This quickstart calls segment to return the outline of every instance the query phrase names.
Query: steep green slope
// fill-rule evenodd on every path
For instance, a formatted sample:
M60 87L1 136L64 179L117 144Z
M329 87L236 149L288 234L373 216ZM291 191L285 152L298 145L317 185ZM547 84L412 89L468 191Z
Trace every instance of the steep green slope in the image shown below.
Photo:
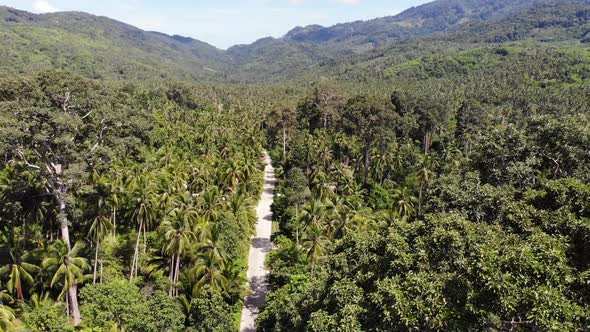
M0 69L20 72L39 67L58 68L77 72L93 78L114 78L121 79L132 78L169 77L189 79L214 78L220 76L226 70L229 60L223 52L208 44L188 38L144 31L126 24L104 17L100 17L78 12L67 12L38 15L5 7L0 7L0 37L4 43L0 51Z
M376 59L398 57L406 58L430 52L448 48L450 43L463 48L475 43L486 42L496 43L534 38L540 41L580 40L588 37L587 13L590 8L590 2L586 0L569 0L565 1L545 0L440 0L404 11L400 15L325 27L319 26L297 27L280 39L266 38L250 45L233 46L228 51L234 59L239 59L240 66L244 69L241 74L248 79L266 79L278 76L290 76L294 73L309 72L343 71L343 67L362 67Z
M297 27L281 38L264 38L248 45L237 45L223 51L205 43L189 38L145 31L111 19L75 12L37 15L0 6L0 37L4 41L0 52L0 70L22 72L37 68L58 68L72 71L94 78L138 79L153 78L170 78L243 82L266 82L327 76L357 80L364 80L384 77L388 69L433 53L459 51L491 43L519 42L532 39L538 42L566 42L579 45L590 40L590 0L438 0L403 12L399 15L326 27L317 26Z
M562 49L566 52L583 53L587 46L590 29L589 15L590 11L590 1L564 1L545 3L521 10L508 15L485 21L466 23L447 33L436 33L429 35L405 40L362 54L355 55L340 59L335 66L326 69L327 75L354 81L364 81L376 78L391 78L392 74L424 64L422 60L427 59L426 63L444 62L445 57L473 49L486 48L494 49L503 46L532 49L536 47L545 48Z

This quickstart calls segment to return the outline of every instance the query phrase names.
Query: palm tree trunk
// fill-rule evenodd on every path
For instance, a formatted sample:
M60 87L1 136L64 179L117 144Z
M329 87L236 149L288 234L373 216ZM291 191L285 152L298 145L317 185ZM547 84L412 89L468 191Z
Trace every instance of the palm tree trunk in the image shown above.
M113 207L113 216L112 214L113 222L113 238L115 238L116 234L116 209L117 208Z
M103 260L101 257L100 264L100 271L99 275L100 275L99 279L99 283L102 283L103 281Z
M62 239L66 244L69 252L71 249L71 244L69 232L69 224L67 212L66 199L67 189L62 180L58 179L57 183L58 183L57 191L55 195L58 201L59 208L60 224ZM77 298L77 284L76 283L68 286L68 291L67 298L69 301L68 312L71 310L74 325L79 325L81 320Z
M73 322L75 326L79 325L81 321L81 317L77 298L77 287L76 280L73 285L71 285L68 289L68 294L70 299L70 303Z
M367 185L368 181L369 172L370 164L370 147L366 147L364 153L364 184Z
M134 275L136 275L136 266L138 262L139 249L140 237L141 239L142 222L140 222L140 224L138 228L138 231L134 254L132 261L132 265L130 270L130 274L129 281L131 282L133 279Z
M70 294L66 295L66 309L67 317L70 318L70 312L69 299L69 295Z
M432 133L429 131L427 131L424 136L423 138L424 152L425 155L428 155L430 151L430 148L432 144Z
M16 286L17 294L17 299L22 300L24 299L23 289L22 285L22 281L18 280L20 281L17 281L17 288ZM16 267L17 269L19 268L17 267Z
M143 223L143 229L144 245L143 252L146 253L147 251L147 236L146 225L147 224Z
M174 294L176 296L178 296L178 291L177 284L179 280L180 259L180 255L176 255L176 264L175 271Z
M175 275L174 274L174 269L175 255L173 255L171 260L169 276L170 283L169 296L172 296L173 294L173 288Z
M68 250L71 250L71 245L69 231L69 225L67 214L66 204L65 200L66 188L59 188L56 196L58 201L59 207L60 224L60 228L62 240L66 243Z
M418 216L422 215L421 214L422 203L423 189L423 185L421 182L419 191L418 206Z
M93 278L93 284L95 284L96 283L97 275L98 260L99 242L97 238L96 244L94 261Z

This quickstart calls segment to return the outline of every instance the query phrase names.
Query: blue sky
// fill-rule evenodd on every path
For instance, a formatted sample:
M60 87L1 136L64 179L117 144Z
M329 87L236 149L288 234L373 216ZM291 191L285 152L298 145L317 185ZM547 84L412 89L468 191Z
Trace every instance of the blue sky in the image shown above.
M0 4L38 13L57 11L82 11L107 16L134 25L143 29L188 36L207 42L221 48L226 48L235 44L249 43L266 36L280 37L292 28L299 25L319 24L325 26L362 19L368 19L397 14L405 9L425 3L431 0L191 0L0 0Z

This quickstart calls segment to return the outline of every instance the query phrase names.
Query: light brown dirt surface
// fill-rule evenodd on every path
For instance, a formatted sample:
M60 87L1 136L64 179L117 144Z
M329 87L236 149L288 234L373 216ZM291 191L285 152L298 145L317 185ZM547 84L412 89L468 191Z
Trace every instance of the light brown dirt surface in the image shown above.
M273 202L275 184L276 180L270 157L265 152L265 165L264 186L261 198L257 207L257 213L258 221L256 227L256 235L252 238L248 261L248 269L247 273L248 285L252 292L250 296L246 297L241 317L240 332L252 332L256 331L255 320L259 313L261 307L265 302L268 285L267 277L268 273L264 265L266 256L272 249L271 237L272 231L272 217L271 206Z

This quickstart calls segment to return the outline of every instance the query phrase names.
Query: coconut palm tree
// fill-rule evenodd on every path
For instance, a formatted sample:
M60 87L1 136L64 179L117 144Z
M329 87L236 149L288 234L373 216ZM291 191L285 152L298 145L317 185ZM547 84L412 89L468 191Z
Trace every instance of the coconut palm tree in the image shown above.
M303 240L303 244L307 249L307 258L311 265L311 269L312 277L316 276L315 275L316 267L319 260L323 255L327 238L319 225L314 223L307 228L305 232L305 237Z
M214 290L222 292L226 287L228 282L224 274L224 261L211 252L208 253L199 255L191 272L194 276L196 282L194 284L192 290L193 296L194 298L204 286L207 286Z
M327 174L319 169L315 169L310 176L309 181L311 190L314 197L319 200L322 200L328 197L333 196L334 190L336 186L332 184Z
M196 247L197 247L197 252L204 255L210 255L222 261L225 261L227 257L225 252L221 244L222 229L218 225L213 223L206 224L202 233L199 240L200 240Z
M16 319L14 309L2 304L0 304L0 332L5 332L14 331L16 327L15 322Z
M299 216L300 220L303 222L304 228L306 228L313 224L320 225L326 216L325 215L325 211L322 203L318 200L312 200L304 206Z
M58 240L48 247L47 256L42 263L43 268L53 271L53 277L50 283L50 288L60 284L62 285L61 291L58 297L58 301L65 297L68 317L72 317L75 323L80 321L80 316L77 295L74 291L77 289L70 286L77 285L84 282L84 272L90 269L87 259L79 256L80 252L83 247L83 243L77 242L69 251L67 245L63 240Z
M424 192L430 185L435 175L433 171L435 165L435 161L430 153L425 155L421 156L419 163L419 168L416 174L416 178L419 186L418 207L417 212L420 216L422 212L423 196Z
M354 209L349 206L345 202L338 199L337 198L329 204L331 212L329 213L331 221L327 230L329 239L334 240L339 239L346 235L350 230L354 220L355 214Z
M4 266L0 268L0 275L8 276L7 287L8 291L15 295L17 299L22 300L24 299L24 284L33 285L34 280L31 274L39 270L38 266L23 261L24 257L25 256L15 257L11 254L11 258L13 259L13 263Z
M97 279L97 273L99 258L99 252L104 238L113 231L113 226L109 217L109 213L107 209L104 201L101 197L98 202L98 215L94 219L89 230L88 235L94 242L95 246L95 254L93 268L93 284L95 284ZM102 268L102 259L101 261L101 270ZM102 274L100 277L102 278Z
M226 166L221 175L221 183L219 183L223 188L227 188L230 191L234 191L238 186L240 184L244 181L246 176L243 172L243 167L238 160L232 159L226 162Z
M12 331L16 328L15 322L16 318L14 309L5 304L8 303L14 302L12 297L5 291L0 291L0 332L5 332Z
M0 277L8 279L6 285L8 291L19 300L24 300L24 288L25 284L30 286L34 284L34 280L32 274L39 271L41 269L36 265L30 262L33 257L32 252L23 252L22 249L12 236L8 235L3 238L9 249L10 263L1 267L0 268Z
M403 218L407 218L413 215L415 211L415 203L417 202L417 198L413 196L409 189L406 187L401 187L394 190L393 201L392 209L396 212L398 216Z
M245 285L247 281L243 274L245 267L233 261L231 261L225 265L223 271L223 275L227 282L226 287L224 290L224 295L229 299L231 303L236 303L240 300L243 299L247 291Z
M242 167L241 171L244 176L244 180L250 184L256 184L262 179L263 173L261 167L261 161L260 157L259 150L246 150L242 155L243 160L241 165ZM245 188L249 191L254 190L254 188Z
M182 206L172 210L160 227L166 241L163 249L163 253L171 258L169 275L170 283L169 296L178 296L178 289L176 285L179 282L181 262L182 258L191 248L191 244L196 240L196 236L193 230L194 226L198 219L198 213L192 208L186 206Z
M155 220L157 205L154 195L157 189L155 182L152 178L151 174L140 169L135 169L134 174L127 185L127 191L130 192L131 209L130 218L137 226L137 237L134 254L131 265L129 281L132 281L134 277L137 277L139 261L139 248L141 236L143 231L145 245L147 248L147 240L146 236L147 230Z
M108 202L111 207L112 211L111 221L113 238L116 234L117 220L117 212L123 201L125 192L123 175L117 166L113 166L113 171L108 175L108 179L105 181L108 183L109 191Z
M200 198L198 204L199 208L202 212L201 214L205 221L210 222L216 221L219 215L219 211L221 206L222 196L220 191L218 187L213 187L205 192Z

